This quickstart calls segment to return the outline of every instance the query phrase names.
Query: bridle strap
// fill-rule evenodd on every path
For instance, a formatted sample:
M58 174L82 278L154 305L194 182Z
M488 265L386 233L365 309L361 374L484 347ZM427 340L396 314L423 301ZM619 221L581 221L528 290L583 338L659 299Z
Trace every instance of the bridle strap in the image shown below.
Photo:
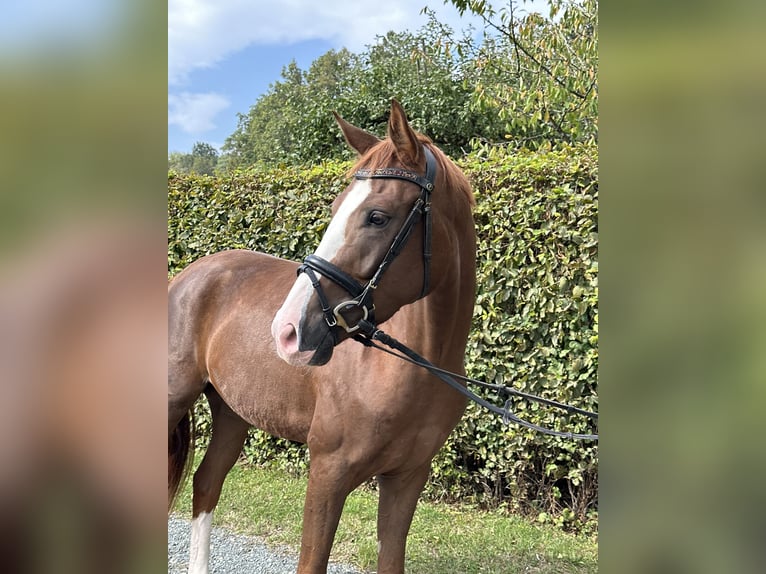
M420 196L409 213L375 273L369 282L370 288L375 289L378 285L383 274L396 257L401 253L414 227L421 218L427 197L427 193L423 189ZM428 275L428 270L424 270L424 276ZM419 298L425 296L422 292Z
M318 296L323 313L328 324L332 322L334 326L337 322L334 316L333 311L319 282L319 279L312 269L304 264L299 267L298 275L305 272ZM334 329L330 329L335 344L337 344L337 335Z
M359 282L336 266L316 254L312 254L307 256L302 267L311 269L318 272L343 288L353 297L358 297L364 292L364 288ZM301 269L302 273L306 269Z
M336 345L338 341L336 332L332 327L339 326L352 334L358 330L358 320L354 325L350 325L342 313L357 309L361 311L361 320L375 321L373 303L370 283L363 287L359 282L336 266L315 254L310 254L297 270L297 274L306 273L319 299L326 322L330 328ZM330 304L315 272L319 273L343 288L351 295L352 299L343 301L333 308Z
M433 152L426 146L422 147L426 161L426 174L422 176L414 172L400 168L382 168L374 170L360 169L353 175L357 179L399 179L413 182L421 188L421 194L376 273L377 279L375 287L382 274L381 267L384 271L402 249L412 229L422 215L424 221L423 250L424 278L419 299L423 298L428 292L430 283L431 244L432 232L431 209L431 193L434 189L437 165ZM418 218L414 215L417 210Z
M424 220L423 245L423 253L424 275L423 283L421 292L419 299L424 297L428 292L430 285L430 266L432 253L431 249L432 227L431 210L430 193L425 198L425 205L423 206Z
M357 179L383 178L388 179L400 179L413 182L429 192L433 191L436 168L436 163L432 153L426 146L422 146L426 156L426 175L422 176L414 172L400 168L382 168L374 170L362 169L358 170L353 176Z

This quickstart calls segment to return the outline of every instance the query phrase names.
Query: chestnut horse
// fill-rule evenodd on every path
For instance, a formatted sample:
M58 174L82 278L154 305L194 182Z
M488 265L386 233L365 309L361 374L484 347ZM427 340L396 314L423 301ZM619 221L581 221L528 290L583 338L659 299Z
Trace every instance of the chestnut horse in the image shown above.
M384 141L336 117L347 143L360 155L352 182L333 204L333 217L316 251L303 265L243 249L202 257L174 278L169 287L169 505L179 487L190 449L189 411L200 394L206 394L212 413L212 436L208 449L193 478L193 513L189 572L207 572L211 520L225 477L237 459L250 426L308 445L310 460L298 574L325 574L336 529L347 495L367 479L378 478L378 574L403 574L406 539L419 495L427 481L431 460L461 417L467 400L424 370L351 340L360 318L385 324L386 330L441 367L464 374L464 355L474 305L476 240L472 215L473 197L466 177L428 138L412 130L400 105L393 101Z

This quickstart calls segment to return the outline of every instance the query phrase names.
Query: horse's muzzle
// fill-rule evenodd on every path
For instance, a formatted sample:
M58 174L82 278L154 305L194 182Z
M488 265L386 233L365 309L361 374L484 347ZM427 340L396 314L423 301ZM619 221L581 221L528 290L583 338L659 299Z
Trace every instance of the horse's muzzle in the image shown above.
M272 335L274 339L277 353L280 358L289 364L295 366L318 366L326 364L332 356L335 340L332 333L323 321L317 321L317 326L312 329L304 327L300 331L296 324L278 313L272 324Z

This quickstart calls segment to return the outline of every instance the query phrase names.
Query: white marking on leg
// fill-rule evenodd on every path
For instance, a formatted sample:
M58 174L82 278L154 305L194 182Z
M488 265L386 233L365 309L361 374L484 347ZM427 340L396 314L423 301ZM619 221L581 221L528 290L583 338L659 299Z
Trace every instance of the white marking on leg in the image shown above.
M203 512L193 518L191 525L191 533L190 554L188 574L208 574L209 562L210 541L213 513Z

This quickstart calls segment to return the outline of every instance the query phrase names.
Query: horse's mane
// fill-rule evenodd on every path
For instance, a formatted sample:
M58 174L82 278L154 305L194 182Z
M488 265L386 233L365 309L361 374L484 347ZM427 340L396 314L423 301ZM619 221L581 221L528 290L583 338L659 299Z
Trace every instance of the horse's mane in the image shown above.
M437 147L433 143L431 139L424 135L416 132L416 136L421 143L428 146L435 156L440 171L446 178L449 187L454 188L458 194L463 194L471 207L475 206L475 201L469 182L460 169ZM363 154L349 172L350 176L361 168L373 170L391 166L396 158L404 163L404 159L398 157L395 146L390 139L386 138ZM415 170L418 166L408 165L404 167Z

